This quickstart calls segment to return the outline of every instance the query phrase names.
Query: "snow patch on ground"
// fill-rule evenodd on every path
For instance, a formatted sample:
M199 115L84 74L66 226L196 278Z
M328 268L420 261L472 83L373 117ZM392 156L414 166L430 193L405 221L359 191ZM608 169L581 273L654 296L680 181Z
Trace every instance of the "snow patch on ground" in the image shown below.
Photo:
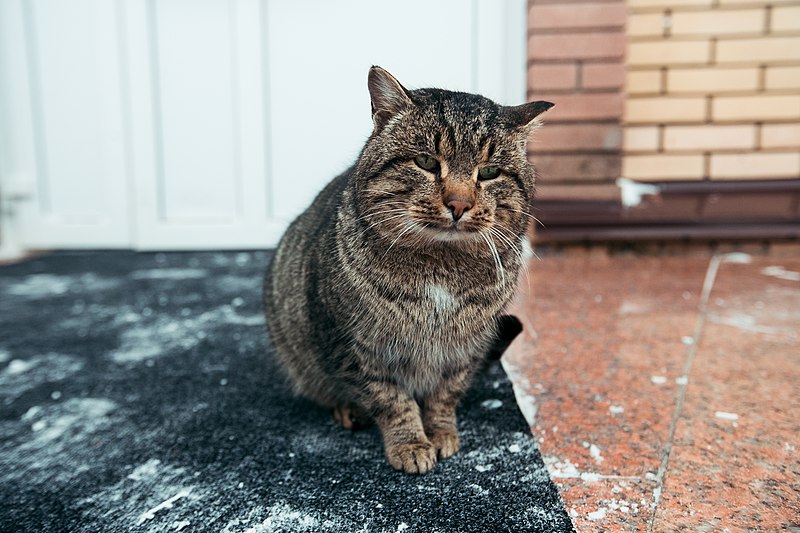
M98 451L93 444L97 437L114 426L115 420L113 414L117 407L114 402L103 398L73 398L63 402L33 406L18 419L0 422L0 433L18 436L3 443L2 454L7 463L19 466L3 472L3 482L22 480L34 485L49 486L54 482L67 483L96 466Z
M191 317L179 318L151 313L146 320L140 320L130 325L122 332L120 346L108 355L113 361L120 364L140 362L159 357L174 349L186 351L195 347L215 328L227 325L256 326L263 327L265 318L260 313L252 315L241 315L230 305L226 304L210 311ZM123 311L123 319L129 322L134 316Z
M84 362L76 357L69 355L52 353L38 355L26 360L20 359L12 359L0 373L0 396L5 402L9 402L20 396L26 392L44 384L58 382L64 380L80 371L84 367Z
M111 289L119 286L122 280L103 277L93 273L86 273L78 275L58 275L42 273L27 276L24 280L15 282L4 289L10 295L28 298L40 298L64 295L71 292L85 293L89 291L99 291Z
M164 464L158 459L152 458L133 468L129 474L79 502L80 506L85 509L84 513L95 516L111 507L114 507L113 520L109 525L109 530L130 530L141 527L146 527L148 531L178 531L191 526L192 517L196 517L204 502L213 498L215 492L202 486L198 477L189 475L184 468Z
M6 292L11 295L33 298L39 298L48 296L61 295L68 292L72 284L76 283L77 279L75 276L65 276L49 274L35 274L26 277L23 281L15 283L6 288Z
M130 277L136 280L176 280L199 279L207 277L208 273L207 269L193 268L158 268L154 269L138 270L131 272Z
M373 531L370 520L358 522L344 517L334 517L326 518L313 511L297 509L283 502L278 502L268 507L258 506L248 511L246 515L229 521L220 533L281 533L289 531L299 533L337 533L342 531L365 532Z

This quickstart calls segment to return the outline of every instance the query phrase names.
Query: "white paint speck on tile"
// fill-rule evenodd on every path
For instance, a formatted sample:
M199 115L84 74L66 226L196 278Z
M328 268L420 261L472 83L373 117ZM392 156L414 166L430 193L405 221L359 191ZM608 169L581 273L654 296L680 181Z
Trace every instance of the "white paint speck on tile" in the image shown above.
M600 448L596 444L591 444L589 450L590 455L595 461L598 464L602 463L605 459L602 457Z
M752 256L749 254L741 252L731 252L733 253L728 253L723 256L722 260L724 263L741 264L750 264L752 261Z
M715 413L715 417L725 420L733 421L737 421L739 417L738 418L738 414L734 413L720 411L716 411Z
M681 376L675 379L675 383L679 385L687 385L689 380L688 381L688 376Z
M615 415L620 414L624 412L624 408L623 406L615 405L610 405L608 410L610 414Z
M650 378L652 383L658 385L663 384L667 382L667 378L663 376L659 376L655 375Z
M764 275L788 281L800 281L800 272L786 270L783 266L769 266L762 269L761 273Z
M596 511L595 511L588 513L587 517L589 520L596 521L604 519L606 516L606 510L607 509L601 508Z
M695 342L694 338L690 336L683 336L682 339L682 343L685 345L689 346L694 344Z

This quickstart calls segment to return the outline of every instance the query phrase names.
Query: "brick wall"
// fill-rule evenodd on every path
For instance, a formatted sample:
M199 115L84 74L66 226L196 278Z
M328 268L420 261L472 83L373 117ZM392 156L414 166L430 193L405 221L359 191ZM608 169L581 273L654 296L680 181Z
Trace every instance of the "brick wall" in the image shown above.
M624 30L627 14L625 1L603 0L587 1L529 0L528 35L528 98L554 101L557 105L544 116L546 126L537 132L528 147L539 172L539 200L563 196L610 197L619 196L613 184L621 170L623 95L622 91L625 77L624 58L626 40Z
M726 180L800 178L800 2L743 0L629 0L626 90L622 175L639 180Z

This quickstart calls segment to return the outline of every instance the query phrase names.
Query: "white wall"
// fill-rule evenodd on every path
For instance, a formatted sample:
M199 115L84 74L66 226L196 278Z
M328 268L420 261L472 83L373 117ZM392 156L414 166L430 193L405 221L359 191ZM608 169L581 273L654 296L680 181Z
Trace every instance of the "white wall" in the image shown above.
M409 87L435 86L482 93L505 104L524 101L526 12L524 0L407 0L403 2L298 0L0 0L0 194L7 213L0 223L4 245L15 241L24 247L172 249L259 248L274 246L286 224L308 204L319 189L353 161L371 128L366 76L369 66L379 63Z

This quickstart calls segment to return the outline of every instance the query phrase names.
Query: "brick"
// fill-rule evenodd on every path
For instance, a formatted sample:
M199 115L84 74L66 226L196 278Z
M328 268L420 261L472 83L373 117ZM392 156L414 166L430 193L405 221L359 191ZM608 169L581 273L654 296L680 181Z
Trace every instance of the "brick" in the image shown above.
M699 125L695 126L669 126L664 129L664 150L685 150L706 151L740 149L754 149L756 138L755 126L751 125Z
M705 120L706 109L705 98L658 97L656 98L628 98L625 103L625 121L629 123L662 123L685 122L700 122Z
M627 57L629 65L660 65L683 64L707 64L710 58L711 43L707 41L683 41L661 40L650 42L631 42L628 47L628 53Z
M761 144L762 148L793 148L800 149L800 122L793 124L766 124L762 126L761 133Z
M536 100L545 100L553 102L557 105L548 112L545 118L545 122L552 123L562 121L609 119L618 119L622 116L623 106L623 94L616 93L555 94L550 95L538 93L534 95Z
M771 20L771 25L770 30L773 32L779 32L783 31L792 32L797 32L800 28L800 6L792 6L790 7L774 7L772 11Z
M530 29L550 29L616 27L623 27L626 22L627 9L624 2L610 3L536 4L530 7L528 20Z
M800 119L800 95L755 95L751 96L727 97L717 97L712 100L712 120L750 120L757 121L780 120Z
M702 155L658 155L626 155L623 160L623 177L633 179L646 180L703 179L704 160Z
M712 179L761 178L777 178L796 177L800 176L800 152L768 153L760 153L728 154L713 154L711 158L710 171Z
M661 92L662 80L662 75L660 70L645 70L641 71L627 71L625 90L631 94L656 93Z
M767 67L766 72L765 84L767 90L796 89L800 88L800 66L792 67Z
M800 61L800 37L764 37L760 38L722 40L717 42L716 60L721 63L728 62L751 62L766 63L782 61Z
M672 9L683 6L700 7L711 6L714 0L628 0L627 3L629 7L634 9L639 8L643 8L660 7Z
M532 160L537 170L538 176L547 183L564 182L593 182L614 180L620 176L621 164L621 156L617 154L597 154L537 155L533 154Z
M625 127L623 137L623 148L625 152L646 151L657 151L659 148L659 128L655 126L647 126L643 127Z
M749 4L749 5L756 4L767 4L771 5L792 4L796 3L797 0L772 0L768 2L761 0L718 0L718 4L721 6L731 6Z
M632 37L653 36L663 36L668 20L662 11L658 13L652 13L634 14L630 15L626 29L628 35Z
M585 89L609 89L622 88L625 80L625 68L623 63L619 62L613 63L589 63L583 64L581 74L581 86Z
M671 34L675 36L690 35L717 35L751 33L758 34L764 32L766 17L766 9L760 8L758 9L725 10L691 11L676 12L672 14Z
M590 184L571 184L567 185L551 184L536 187L536 200L573 200L577 198L584 200L603 200L610 201L619 200L620 194L618 186L614 183L594 183Z
M537 64L531 65L528 69L527 85L530 90L537 91L562 90L573 90L576 88L577 74L577 66L573 63L566 64Z
M618 151L621 146L621 126L615 123L576 124L549 124L537 132L529 146L537 152L572 152L584 150L597 151Z
M600 58L621 58L625 50L626 36L621 32L607 33L554 34L535 34L530 37L528 43L528 56L534 60L549 59L577 59Z
M758 89L759 81L759 71L757 67L747 68L714 68L709 67L697 69L670 69L667 74L667 93L716 93L730 91L754 91Z

